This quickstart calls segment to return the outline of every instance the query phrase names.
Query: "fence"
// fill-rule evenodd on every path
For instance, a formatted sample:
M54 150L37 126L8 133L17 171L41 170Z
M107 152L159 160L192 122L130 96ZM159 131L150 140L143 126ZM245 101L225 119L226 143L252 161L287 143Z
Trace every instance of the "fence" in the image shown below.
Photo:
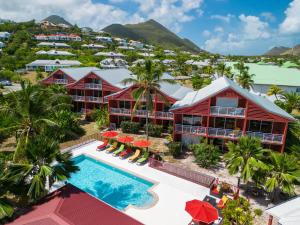
M100 133L97 133L89 135L79 138L79 139L66 142L60 144L60 147L61 151L65 152L70 150L81 146L87 144L96 140L101 140L103 139Z
M184 168L165 162L159 161L153 158L149 158L149 166L151 167L159 170L176 176L190 181L201 185L210 188L213 183L215 179L214 177Z

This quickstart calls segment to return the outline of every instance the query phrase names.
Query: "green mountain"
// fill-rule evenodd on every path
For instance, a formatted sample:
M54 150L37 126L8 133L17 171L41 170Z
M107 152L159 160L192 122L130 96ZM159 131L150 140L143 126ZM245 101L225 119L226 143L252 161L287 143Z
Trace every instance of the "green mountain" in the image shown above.
M264 55L271 56L277 56L282 54L289 50L289 49L290 48L281 46L279 47L274 47L264 54Z
M52 15L48 17L42 20L44 21L48 21L54 24L64 24L69 26L73 26L72 24L67 21L63 18L59 16L55 15Z
M113 24L106 27L102 30L112 35L117 37L130 39L142 41L156 46L161 46L165 48L176 49L184 50L193 52L198 53L202 51L199 47L189 40L187 39L182 39L162 25L154 20L150 20L145 22L136 24L128 24L124 25L118 24Z

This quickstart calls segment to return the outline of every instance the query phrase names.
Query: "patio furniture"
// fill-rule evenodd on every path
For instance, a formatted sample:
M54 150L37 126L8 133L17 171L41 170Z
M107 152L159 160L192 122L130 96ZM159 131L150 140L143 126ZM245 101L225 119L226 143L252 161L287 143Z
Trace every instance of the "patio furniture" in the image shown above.
M122 144L119 149L113 152L113 155L116 156L123 151L125 146Z
M220 200L217 205L217 206L219 209L223 209L224 208L226 204L229 199L225 194Z
M101 145L97 146L97 150L101 150L100 151L105 149L108 145L108 141L106 138L103 143Z
M127 157L131 154L132 154L132 152L131 148L127 148L127 149L119 154L119 158L122 159L126 158Z
M217 199L211 196L207 195L206 195L204 199L203 200L203 201L208 202L213 206L216 207L217 205Z
M140 165L144 164L144 162L145 164L148 159L149 157L149 153L150 152L146 151L143 156L139 159L137 160L137 164Z
M113 151L117 148L118 142L114 142L113 145L106 150L106 153L109 153Z
M134 161L138 158L141 153L141 150L139 149L138 148L135 152L135 154L129 158L129 162L133 162Z

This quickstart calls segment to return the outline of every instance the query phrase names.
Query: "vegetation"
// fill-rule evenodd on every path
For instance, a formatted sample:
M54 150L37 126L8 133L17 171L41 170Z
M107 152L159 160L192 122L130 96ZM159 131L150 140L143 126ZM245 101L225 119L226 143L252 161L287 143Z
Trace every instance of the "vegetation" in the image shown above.
M136 122L126 121L122 121L120 125L120 126L122 130L122 132L127 133L129 133L138 134L140 129L140 124Z
M269 89L267 93L268 96L270 96L274 95L276 99L277 101L278 99L278 95L279 95L283 94L283 90L277 86L276 85L272 85Z
M217 66L216 71L218 76L221 77L225 76L230 79L233 79L233 74L231 70L231 67L230 66L226 66L226 64L222 62L221 64L220 62Z
M211 79L210 78L206 78L202 77L199 75L193 75L191 79L193 88L196 90L198 90L210 84L211 83Z
M152 124L148 124L148 128L149 136L156 137L161 137L161 135L163 131L163 126L161 125Z
M169 151L171 155L175 158L179 157L181 153L181 143L179 142L170 142L168 145Z
M249 74L249 67L244 65L243 61L238 63L233 66L239 71L239 73L236 77L236 80L239 85L245 89L250 90L254 82L252 78L254 76L253 74Z

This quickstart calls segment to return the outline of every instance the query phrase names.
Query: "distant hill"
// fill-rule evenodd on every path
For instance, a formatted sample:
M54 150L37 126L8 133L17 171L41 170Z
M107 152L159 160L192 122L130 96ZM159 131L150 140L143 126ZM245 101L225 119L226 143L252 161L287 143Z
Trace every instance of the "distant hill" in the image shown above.
M281 46L279 47L274 47L264 54L264 55L271 56L277 56L282 54L289 50L291 48Z
M48 21L52 23L57 25L58 24L64 24L71 27L72 26L73 26L72 24L67 21L63 18L59 16L55 15L52 15L42 20L43 21Z
M294 47L289 49L280 55L289 55L300 56L300 44L295 46Z
M196 45L191 41L187 39L182 39L162 25L154 20L149 20L143 23L122 25L120 24L113 24L106 27L102 30L116 37L125 38L142 41L152 45L161 46L165 49L169 48L172 49L177 49L189 51L193 52L197 52L203 51Z

